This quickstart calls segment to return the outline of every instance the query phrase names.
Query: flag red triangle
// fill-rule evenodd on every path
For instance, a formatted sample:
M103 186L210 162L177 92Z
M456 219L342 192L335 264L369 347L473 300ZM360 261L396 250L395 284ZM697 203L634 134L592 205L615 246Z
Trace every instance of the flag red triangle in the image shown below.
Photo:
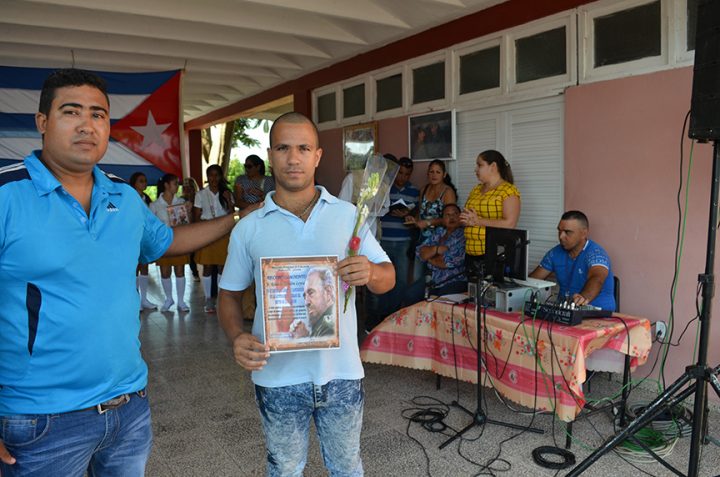
M131 112L113 124L111 130L111 137L151 163L164 172L174 174L182 178L182 171L180 151L180 123L179 92L181 72L178 72L149 96Z

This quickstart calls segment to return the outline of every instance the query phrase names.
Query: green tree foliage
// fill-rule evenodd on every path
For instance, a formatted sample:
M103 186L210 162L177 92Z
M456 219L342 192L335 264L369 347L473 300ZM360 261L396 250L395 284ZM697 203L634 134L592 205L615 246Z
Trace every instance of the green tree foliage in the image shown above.
M234 187L235 180L237 177L245 174L244 163L236 159L232 159L229 164L227 175L228 180L231 186Z
M269 130L269 122L263 119L245 118L240 118L214 127L222 128L219 136L221 141L217 150L216 154L212 154L213 142L209 127L201 132L202 142L203 157L205 161L205 166L212 164L219 164L223 169L228 177L231 173L230 167L231 165L230 155L233 148L242 145L249 147L255 147L259 145L259 141L251 137L247 133L248 130L255 129L262 125L263 131L267 133Z

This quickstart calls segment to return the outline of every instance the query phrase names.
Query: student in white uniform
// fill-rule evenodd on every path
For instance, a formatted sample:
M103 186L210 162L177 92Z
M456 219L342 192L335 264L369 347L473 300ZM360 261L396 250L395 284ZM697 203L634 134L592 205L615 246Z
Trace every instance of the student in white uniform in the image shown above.
M190 211L185 203L185 200L177 196L179 185L178 177L172 174L166 174L157 182L158 198L150 206L151 211L165 224L172 227L188 224ZM156 264L160 267L162 287L166 297L160 311L168 311L174 302L172 295L172 281L171 274L174 269L178 302L177 307L178 311L186 312L190 310L184 299L186 281L184 274L185 265L189 263L189 255L170 257L157 259Z
M141 310L157 310L157 305L148 300L147 295L149 280L148 274L149 272L148 263L139 263L136 272L136 286L139 291L141 299ZM148 208L151 203L151 199L144 191L148 185L147 177L141 172L134 172L129 179L129 184L136 190Z
M233 195L228 186L222 169L219 165L213 164L206 169L206 174L208 186L196 193L194 205L194 221L211 220L234 212ZM215 307L211 297L212 265L216 265L218 269L218 283L227 257L229 234L196 252L195 259L197 263L203 265L202 283L206 299L204 308L207 313L215 313Z

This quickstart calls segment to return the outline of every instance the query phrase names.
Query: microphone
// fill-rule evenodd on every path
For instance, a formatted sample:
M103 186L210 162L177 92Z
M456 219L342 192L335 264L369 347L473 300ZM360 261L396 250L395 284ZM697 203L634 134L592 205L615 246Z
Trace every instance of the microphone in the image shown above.
M432 280L431 275L425 275L424 300L425 299L426 301L429 297L430 295L430 289L434 286L434 282Z
M465 275L465 270L461 270L463 271L458 272L443 280L438 283L432 281L431 275L425 275L425 301L430 297L430 292L449 283L453 281L457 278L461 276Z

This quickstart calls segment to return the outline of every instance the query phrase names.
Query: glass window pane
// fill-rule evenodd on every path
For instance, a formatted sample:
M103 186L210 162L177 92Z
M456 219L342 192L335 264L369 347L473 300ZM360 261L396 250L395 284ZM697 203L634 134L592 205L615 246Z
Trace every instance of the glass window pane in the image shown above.
M491 48L467 54L460 57L460 94L464 94L472 92L485 90L499 87L500 83L500 46Z
M437 63L421 67L413 70L413 104L421 103L434 100L443 99L445 96L445 64L443 60L442 62Z
M566 74L566 37L565 26L520 39L515 41L516 55L516 83L521 83L548 77Z
M321 123L329 121L334 121L336 118L336 103L335 92L332 92L319 96L317 101L318 105L318 122Z
M687 0L687 51L691 51L695 49L696 33L697 20L698 0Z
M397 74L392 76L378 80L376 83L377 94L376 103L376 111L383 111L402 107L402 74Z
M596 18L594 22L595 67L622 63L648 57L659 56L661 52L661 6L659 0L648 4Z
M343 89L343 117L346 118L362 115L365 113L365 84L360 84L355 86Z

